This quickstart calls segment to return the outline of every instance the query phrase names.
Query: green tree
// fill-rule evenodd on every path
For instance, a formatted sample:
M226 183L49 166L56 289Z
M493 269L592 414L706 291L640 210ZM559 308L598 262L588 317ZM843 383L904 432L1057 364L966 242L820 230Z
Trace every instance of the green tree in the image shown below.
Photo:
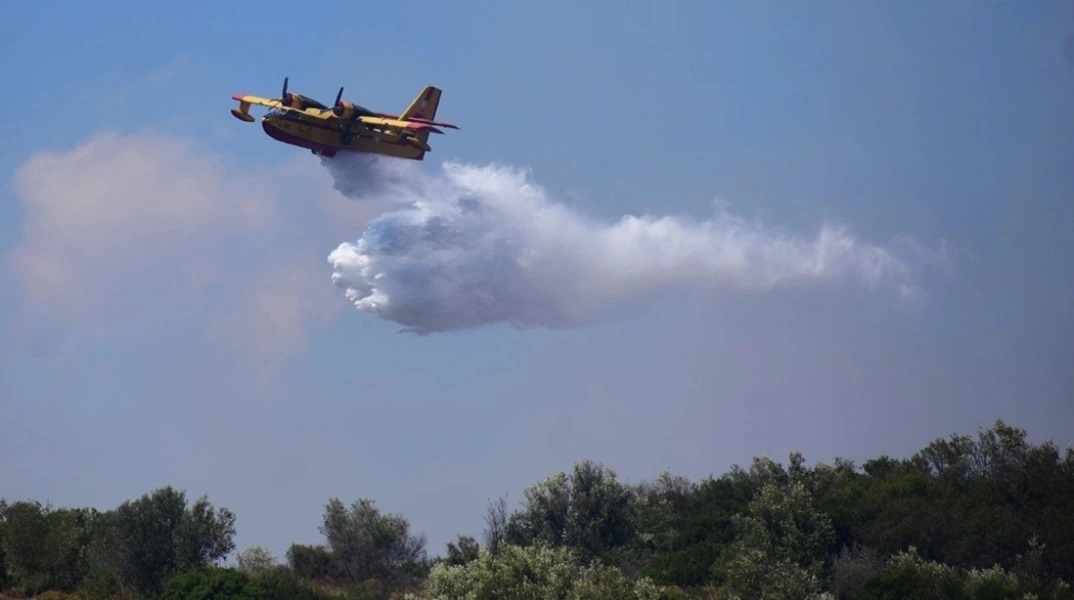
M260 600L255 582L251 576L238 570L220 567L204 567L185 572L170 579L164 587L160 600Z
M447 564L453 566L463 565L479 557L480 551L480 547L474 538L470 536L458 535L456 542L447 542L447 555L443 561Z
M5 499L0 498L0 593L8 589L12 584L10 576L8 574L7 564L5 556L5 546L7 513L8 505Z
M295 574L302 578L313 580L332 576L332 556L328 549L321 545L312 545L292 544L286 554L288 565Z
M351 583L359 583L373 578L384 582L393 582L425 560L425 539L423 535L410 535L408 522L402 515L381 513L372 500L361 498L347 508L337 497L327 503L320 531L325 536L332 561Z
M485 547L493 554L497 554L501 545L506 540L509 517L506 497L502 496L495 501L489 501L486 507L485 526L483 533Z
M747 514L733 516L735 539L716 569L717 575L724 579L728 590L734 595L749 598L808 598L821 597L821 577L827 548L833 535L830 519L815 508L812 497L802 481L781 482L777 479L766 484L750 503Z
M304 582L291 570L281 566L276 566L259 574L256 578L256 600L339 600L337 596L316 589Z
M676 552L676 544L683 531L688 510L688 499L697 488L684 477L676 476L665 470L654 481L644 481L628 487L633 499L633 512L636 525L636 533L627 545L610 549L600 557L603 563L617 567L625 576L634 577L640 574L667 583L675 579L669 572L677 570L686 554Z
M1069 449L1064 458L1051 441L1035 446L1027 441L1025 431L997 420L990 428L980 430L976 437L953 434L947 439L936 439L905 461L883 456L866 462L863 474L851 473L835 479L830 487L818 490L818 506L831 515L837 534L836 547L867 545L887 556L914 546L924 559L966 569L988 569L995 565L1010 569L1016 556L1030 538L1036 537L1043 545L1042 563L1049 578L1074 578L1074 563L1067 558L1074 553L1074 460Z
M50 589L72 591L78 586L90 569L84 550L90 543L97 511L82 509L54 509L34 501L12 503L4 509L4 533L2 543L6 569L15 584L21 586L32 594Z
M7 571L15 584L24 587L30 594L47 589L48 577L46 572L48 524L46 509L37 501L19 501L5 507L4 537L2 541Z
M189 571L170 579L165 586L161 600L329 600L334 597L318 591L304 584L284 569L272 568L257 576L234 569L212 566Z
M542 543L525 547L504 545L497 556L483 550L477 559L460 566L451 566L443 562L434 566L425 583L419 598L434 600L464 598L486 600L593 600L614 598L618 600L658 600L662 590L646 578L636 582L624 577L614 568L594 563L583 567L576 551L564 546L552 547Z
M958 599L962 597L963 585L963 576L956 568L933 561L924 560L912 546L906 551L898 552L890 558L884 571L867 584L866 599L891 600L910 598L920 598L924 600Z
M884 559L874 549L866 547L854 548L845 547L834 560L832 578L832 590L837 600L856 600L864 597L866 587L870 581L879 575L885 568Z
M711 579L712 565L721 552L734 538L732 519L736 515L745 511L754 492L756 481L735 466L736 471L717 478L709 477L695 486L691 486L682 500L674 502L675 510L682 510L674 533L666 537L663 545L641 572L661 584L694 587L702 586ZM767 459L759 462L763 471L770 473L773 463Z
M643 482L635 486L633 490L636 499L635 504L639 531L645 532L652 538L654 547L664 550L670 547L671 541L680 533L683 526L683 518L688 512L689 497L696 491L697 487L684 477L676 476L665 470L652 482Z
M115 571L107 569L93 569L78 588L78 593L82 600L115 600L128 597L124 594L122 583Z
M253 575L257 575L269 570L277 565L276 558L268 549L258 545L254 545L247 548L240 552L236 556L238 569L243 572Z
M204 495L188 507L185 493L168 486L156 490L136 500L125 502L107 516L107 560L120 575L121 579L143 595L154 596L160 594L166 581L181 573L210 566L224 558L234 547L235 515L225 508L215 509Z
M570 477L561 472L526 490L524 510L512 515L508 528L508 538L513 544L526 545L538 542L557 546L564 545L576 549L586 559L602 556L610 550L629 544L636 537L638 526L633 493L619 481L613 471L591 461L584 461L575 465Z

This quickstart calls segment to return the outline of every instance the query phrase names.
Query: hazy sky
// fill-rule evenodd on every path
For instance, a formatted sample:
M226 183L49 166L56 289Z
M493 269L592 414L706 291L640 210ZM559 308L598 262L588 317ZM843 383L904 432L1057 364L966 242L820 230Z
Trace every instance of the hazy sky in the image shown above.
M599 460L634 482L667 468L696 480L765 453L781 461L797 449L810 460L907 455L938 436L972 432L1000 418L1063 445L1074 442L1074 10L1069 2L812 2L809 9L754 2L427 3L319 2L313 15L291 1L208 5L68 2L12 4L0 25L6 106L0 117L0 255L0 496L106 509L168 483L237 512L238 548L261 543L281 557L291 542L320 543L318 525L327 499L369 497L427 534L433 555L458 532L479 536L486 500L507 493L513 503L529 485L584 458ZM444 89L438 117L462 128L434 138L425 163L400 167L421 208L394 203L393 192L362 198L342 184L359 174L278 142L228 114L234 92L277 96L285 75L293 90L329 102L342 84L347 98L375 110L398 113L426 83ZM357 310L342 288L375 284L392 300L386 310ZM419 237L444 225L454 238Z

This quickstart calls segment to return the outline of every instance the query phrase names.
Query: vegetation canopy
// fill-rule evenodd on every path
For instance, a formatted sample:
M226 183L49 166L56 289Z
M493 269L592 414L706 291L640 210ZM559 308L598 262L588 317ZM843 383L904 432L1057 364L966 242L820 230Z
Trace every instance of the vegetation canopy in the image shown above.
M665 471L649 482L624 483L610 467L582 460L568 472L552 474L525 490L519 507L512 509L502 497L485 506L485 529L478 535L459 534L440 556L429 557L425 538L402 515L385 512L369 498L327 500L319 529L325 540L317 545L293 544L280 559L259 545L234 552L235 514L202 497L190 502L184 492L165 486L109 510L52 507L33 500L0 499L0 589L6 598L38 597L55 600L342 599L476 600L719 599L1074 599L1074 450L1029 442L1024 430L999 421L974 435L956 435L933 441L908 458L876 457L858 466L845 458L809 466L801 454L791 452L785 465L763 456L697 483Z

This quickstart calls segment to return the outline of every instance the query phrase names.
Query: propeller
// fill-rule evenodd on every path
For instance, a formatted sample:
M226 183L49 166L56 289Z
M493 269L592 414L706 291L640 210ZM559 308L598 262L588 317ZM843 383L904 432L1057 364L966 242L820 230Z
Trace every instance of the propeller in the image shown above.
M280 102L289 107L291 105L292 97L287 91L289 78L285 76L281 93Z
M345 88L341 86L338 93L332 106L332 112L338 117L343 117L346 112L346 106L341 102L344 89Z
M364 116L384 117L387 115L372 111L362 106L349 102L343 102L342 98L344 87L340 87L335 100L332 106L332 112L338 117L342 118L346 115L350 114L349 118Z

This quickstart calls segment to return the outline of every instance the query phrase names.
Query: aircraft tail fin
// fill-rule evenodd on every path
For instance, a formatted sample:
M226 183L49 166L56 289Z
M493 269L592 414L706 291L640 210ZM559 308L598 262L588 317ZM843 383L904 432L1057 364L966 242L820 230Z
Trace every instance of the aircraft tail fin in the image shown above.
M416 118L432 121L435 117L441 95L441 90L433 86L426 86L410 104L401 116L404 120Z
M439 88L430 85L425 87L415 98L406 109L398 118L405 121L412 121L406 128L415 130L411 138L411 143L422 150L416 160L423 160L425 153L431 150L428 144L429 133L444 133L435 127L440 126L455 129L459 128L452 124L435 121L436 116L442 92Z

